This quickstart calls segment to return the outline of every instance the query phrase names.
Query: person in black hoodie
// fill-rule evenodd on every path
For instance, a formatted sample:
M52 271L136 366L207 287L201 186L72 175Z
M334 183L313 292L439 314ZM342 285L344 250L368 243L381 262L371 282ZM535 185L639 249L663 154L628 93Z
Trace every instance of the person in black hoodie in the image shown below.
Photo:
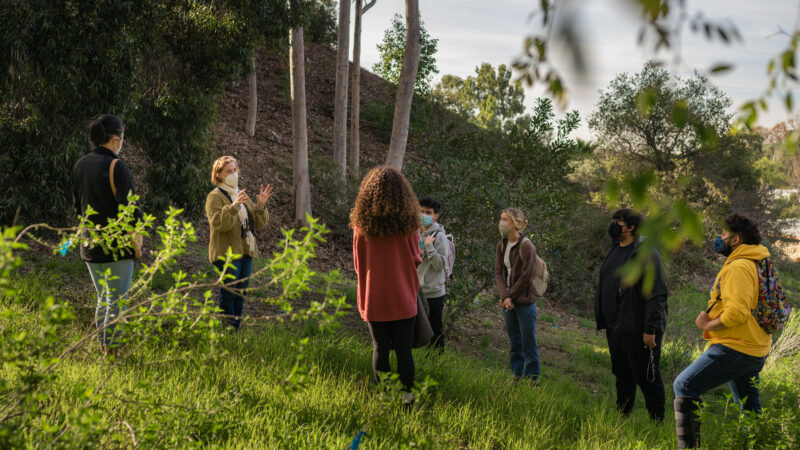
M660 360L662 343L667 317L667 302L668 294L660 255L654 251L651 262L655 271L655 279L651 292L645 292L642 276L633 284L626 285L621 279L621 268L636 255L639 249L638 231L643 221L642 216L626 208L614 212L608 232L613 241L613 246L600 269L594 309L598 331L605 328L613 372L616 379L617 409L627 417L634 405L637 385L641 388L650 417L654 421L663 422L665 407L665 394L663 381L660 371Z
M118 117L104 113L90 123L89 130L90 139L95 148L77 162L72 171L72 187L76 211L79 216L85 215L88 206L97 211L88 218L96 225L105 226L117 217L119 205L128 205L128 193L135 193L134 181L129 166L118 157L124 142L124 125ZM97 292L97 305L95 313L95 323L104 354L118 345L114 321L119 313L118 301L126 296L131 286L135 256L140 255L141 237L135 237L136 245L127 247L114 243L112 247L122 249L113 252L98 246L80 246L80 256L86 263ZM137 208L134 214L134 220L142 219L142 212ZM112 276L106 277L107 271Z

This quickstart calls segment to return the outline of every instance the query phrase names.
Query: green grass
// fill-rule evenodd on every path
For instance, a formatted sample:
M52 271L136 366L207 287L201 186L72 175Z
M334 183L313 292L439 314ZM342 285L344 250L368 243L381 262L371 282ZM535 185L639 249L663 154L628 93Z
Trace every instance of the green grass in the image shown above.
M89 437L66 434L65 445L80 446L82 437L93 446L130 446L134 435L143 447L294 448L346 448L360 430L368 431L361 448L396 448L415 445L425 448L632 448L675 448L674 422L671 416L671 381L701 350L693 323L697 312L706 303L704 291L685 288L674 291L670 301L670 322L662 358L667 394L667 418L663 425L650 424L640 395L632 415L624 420L614 409L614 382L604 336L587 326L574 330L541 326L539 346L558 350L542 362L542 382L536 387L511 383L505 351L492 350L488 337L475 344L485 352L479 360L448 350L443 355L415 349L417 381L430 377L438 384L409 410L402 407L398 398L389 396L371 382L371 346L362 335L348 331L320 332L299 324L270 324L225 337L214 353L190 352L184 357L155 346L143 348L118 366L110 366L91 346L88 352L77 353L66 362L44 389L48 395L38 403L42 422L26 425L28 443L48 446L41 433L44 423L58 424L71 417L90 417L88 429L99 430ZM37 308L49 294L58 296L65 277L77 268L60 262L44 275L25 274L12 279L26 298L0 298L0 329L37 329ZM790 411L797 406L798 388L784 365L762 376L762 401L767 411ZM718 388L703 397L710 404L704 419L703 436L728 436L737 423L736 409L727 404L726 389ZM312 369L305 383L295 386L284 383L295 362L295 343L308 336L305 359ZM88 328L87 317L81 317L64 332L67 341ZM103 384L102 395L91 400L76 394ZM78 276L88 284L88 275L78 271ZM94 302L91 290L83 301ZM91 415L80 413L87 404ZM541 316L542 324L555 321Z

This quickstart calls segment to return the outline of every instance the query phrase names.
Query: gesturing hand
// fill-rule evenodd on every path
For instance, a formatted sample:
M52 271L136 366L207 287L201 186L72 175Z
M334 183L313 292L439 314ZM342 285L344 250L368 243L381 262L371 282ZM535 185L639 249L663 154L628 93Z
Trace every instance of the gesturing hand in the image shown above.
M271 185L267 184L266 189L262 184L260 187L260 191L258 195L257 194L257 199L258 207L262 209L266 206L267 201L274 195L274 191Z
M245 204L249 199L249 198L246 193L245 189L241 189L243 190L240 190L234 203L234 205L238 206L240 204Z

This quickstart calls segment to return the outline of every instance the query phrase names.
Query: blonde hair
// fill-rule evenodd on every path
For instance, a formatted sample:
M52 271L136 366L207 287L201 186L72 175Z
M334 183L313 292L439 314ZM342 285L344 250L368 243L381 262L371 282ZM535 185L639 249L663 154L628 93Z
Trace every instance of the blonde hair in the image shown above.
M507 214L513 223L517 231L522 231L527 227L528 223L523 213L520 209L516 208L505 208L502 212Z
M234 157L230 156L222 156L215 161L212 166L211 183L215 185L219 184L223 181L220 177L220 174L228 163L234 163L238 169L238 162Z

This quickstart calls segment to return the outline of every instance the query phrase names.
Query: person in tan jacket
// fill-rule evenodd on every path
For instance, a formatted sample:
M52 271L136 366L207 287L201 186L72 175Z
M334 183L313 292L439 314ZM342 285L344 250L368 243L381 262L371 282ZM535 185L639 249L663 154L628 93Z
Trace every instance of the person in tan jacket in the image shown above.
M239 329L244 301L244 292L249 284L253 258L258 256L258 248L254 232L265 227L268 221L267 201L275 194L271 185L261 186L255 202L251 200L244 189L239 189L239 172L237 160L230 156L223 156L215 161L212 168L211 181L216 187L209 193L206 200L205 209L210 228L209 251L209 260L221 273L225 272L224 281L228 287L219 289L218 300L219 307L226 316L225 323L235 329ZM229 248L238 257L231 262L233 266L226 269L224 260Z

